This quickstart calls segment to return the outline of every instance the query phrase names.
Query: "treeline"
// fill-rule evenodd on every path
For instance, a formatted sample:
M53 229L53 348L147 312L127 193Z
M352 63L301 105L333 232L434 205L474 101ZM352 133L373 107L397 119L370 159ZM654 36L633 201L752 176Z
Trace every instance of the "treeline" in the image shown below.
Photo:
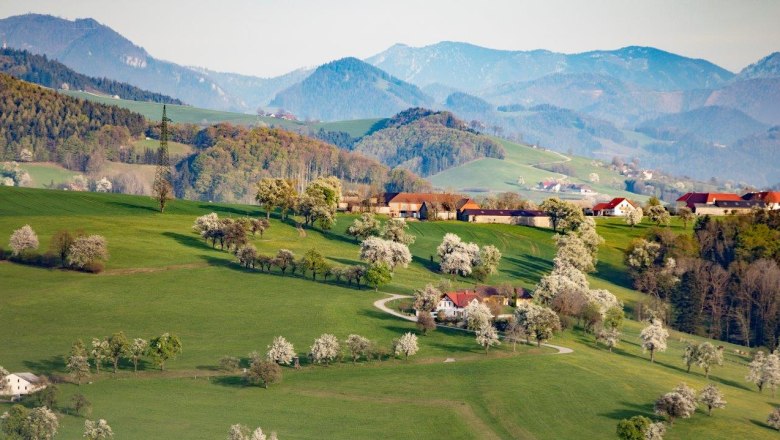
M22 50L6 48L0 50L0 71L19 79L54 89L62 89L81 90L119 96L123 99L182 105L180 100L161 94L147 91L126 83L120 82L105 78L95 78L78 73L57 61L48 59L45 55L38 55Z
M130 136L139 136L147 127L143 116L115 106L109 106L76 99L0 74L0 161L12 161L27 156L34 161L54 161L72 169L84 170L90 158L99 150L101 157L109 159Z
M172 130L174 140L186 131L193 136L194 144L203 149L178 165L175 186L177 197L216 201L252 201L255 195L255 183L266 177L286 179L296 182L300 190L319 176L334 175L346 183L356 183L377 186L399 191L408 191L420 187L420 178L411 173L392 171L376 161L359 154L346 151L320 141L279 129L257 128L250 129L226 124L221 124L192 133L187 127Z
M466 123L457 119L450 112L433 112L423 109L411 109L397 115L384 123L385 127L363 138L354 146L354 150L375 158L391 167L401 166L423 176L430 175L481 157L503 158L505 153L502 147L495 141L469 128Z
M627 251L626 260L638 289L650 294L663 304L667 304L671 309L663 311L672 326L678 330L751 346L777 347L780 332L780 211L758 211L751 215L729 216L723 218L701 217L696 222L693 237L675 234L667 230L656 230L645 239L634 242Z

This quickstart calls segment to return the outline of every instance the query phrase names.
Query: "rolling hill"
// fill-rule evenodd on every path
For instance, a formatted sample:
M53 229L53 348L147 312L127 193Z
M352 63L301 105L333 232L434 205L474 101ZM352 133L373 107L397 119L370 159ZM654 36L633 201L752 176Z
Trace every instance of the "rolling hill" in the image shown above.
M700 409L692 418L677 420L665 437L670 440L697 438L723 440L735 438L770 439L777 434L763 422L780 400L757 392L744 379L749 358L735 353L736 346L724 343L726 361L706 379L698 368L686 374L681 358L686 341L704 339L672 331L667 350L650 363L637 342L643 323L627 319L620 344L612 353L593 343L593 336L575 325L551 340L574 351L558 356L550 349L519 345L516 353L505 343L485 354L469 334L442 328L419 338L420 352L408 360L338 362L326 367L307 364L305 355L312 340L326 331L342 339L355 332L384 347L405 332L415 332L414 323L387 315L371 304L387 294L350 287L341 282L314 282L309 278L246 270L233 263L233 254L212 248L190 230L195 216L216 212L221 216L261 216L257 207L173 200L164 216L156 212L149 197L0 188L0 235L5 236L22 224L30 224L38 233L44 250L52 234L61 229L80 229L107 237L111 255L104 274L93 275L0 262L0 333L17 335L4 343L2 359L5 368L62 376L58 408L62 413L59 436L73 439L83 435L84 419L67 410L72 395L80 392L92 402L94 415L108 420L117 436L129 438L184 438L202 440L223 437L231 423L252 423L285 438L388 438L444 437L454 439L601 439L613 437L617 421L637 414L654 418L652 401L683 381L700 390L706 383L717 383L729 405L709 417ZM495 244L505 257L491 283L508 282L530 288L550 269L555 246L549 231L508 225L472 225L459 222L414 222L409 229L419 239L410 247L415 259L407 269L399 268L386 292L407 293L440 277L426 263L445 233L451 232L481 245ZM168 330L182 337L184 352L161 371L144 358L136 375L125 361L116 375L104 371L79 387L68 380L63 359L74 339L106 336L122 330L130 337L150 338ZM284 246L299 255L315 247L333 264L355 264L359 246L342 232L355 217L341 216L335 229L327 234L312 228L306 235L274 216L264 237L250 237L261 253L271 255ZM219 359L226 355L241 357L263 348L281 333L302 356L302 369L283 368L284 380L267 389L243 386L239 372L219 371ZM608 240L600 249L598 272L591 275L591 285L611 290L627 304L629 312L645 297L627 287L621 249L651 228L646 223L633 228L613 219L598 219L598 231ZM469 280L455 278L456 286L469 286ZM671 227L676 233L685 231L677 222ZM0 401L0 412L11 406Z
M328 121L387 117L411 107L430 106L432 100L415 86L400 80L374 67L355 58L345 58L318 67L314 72L301 82L279 92L271 103L272 107L280 107L290 111L302 118Z
M691 135L708 142L729 145L744 137L767 130L768 126L733 108L714 106L708 106L686 112L672 114L644 122L637 127L637 131L657 139L676 141Z

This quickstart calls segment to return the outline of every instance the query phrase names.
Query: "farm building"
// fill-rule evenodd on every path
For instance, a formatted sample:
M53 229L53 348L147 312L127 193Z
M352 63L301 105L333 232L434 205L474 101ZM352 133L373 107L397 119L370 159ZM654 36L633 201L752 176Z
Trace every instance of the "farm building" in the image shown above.
M766 192L754 192L748 193L742 196L742 199L748 201L760 201L765 203L766 208L772 210L776 210L780 209L780 192L764 191Z
M10 373L2 380L5 382L3 391L7 394L14 396L31 394L46 387L45 382L39 377L29 372Z
M680 197L676 201L676 210L682 207L686 207L698 214L713 214L713 212L708 212L696 211L701 208L705 211L717 211L716 202L730 201L731 202L738 202L743 200L739 195L731 193L697 193L689 192ZM711 205L714 209L707 209L705 205Z
M455 194L439 193L388 193L384 195L384 205L389 208L389 214L394 217L425 219L456 219L458 212L464 209L480 207L472 200Z
M441 312L448 318L465 318L465 308L471 304L477 304L481 302L481 296L475 292L465 291L446 292L442 297L433 313L435 316Z
M521 225L545 228L552 228L550 219L545 212L532 210L505 210L495 209L491 210L485 209L465 209L460 214L460 220L472 223L495 223Z

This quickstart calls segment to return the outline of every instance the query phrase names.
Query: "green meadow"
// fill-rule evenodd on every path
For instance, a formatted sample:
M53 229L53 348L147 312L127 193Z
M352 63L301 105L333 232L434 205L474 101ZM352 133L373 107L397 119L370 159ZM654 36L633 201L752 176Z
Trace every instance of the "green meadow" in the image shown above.
M213 248L190 230L195 217L211 212L233 217L265 215L258 207L174 200L162 215L151 198L109 194L81 193L0 187L0 247L7 248L7 237L16 228L28 223L37 231L44 252L53 233L64 228L105 235L111 256L105 271L97 275L0 262L0 364L11 370L64 376L64 359L73 340L107 336L122 329L128 336L149 338L167 331L180 335L185 351L162 372L145 360L136 375L127 362L117 375L104 372L81 385L61 383L58 409L62 414L60 439L80 438L84 419L69 412L70 395L82 392L93 404L92 418L107 418L118 438L173 439L223 439L232 423L242 423L278 433L281 439L336 438L569 439L609 439L620 419L640 414L652 417L652 402L683 380L699 390L706 382L700 369L687 374L681 359L684 338L698 339L672 331L668 349L652 365L639 346L640 323L628 320L620 346L612 353L594 344L593 337L574 327L549 341L575 350L562 356L550 348L521 345L515 353L505 344L485 354L468 334L442 328L420 339L420 353L406 361L402 359L316 366L305 364L301 370L285 368L283 381L266 389L242 386L240 374L219 372L218 361L225 354L245 359L252 350L263 352L274 336L285 335L304 357L314 338L327 331L343 339L355 332L389 347L391 340L415 328L413 323L387 315L372 305L386 293L333 282L241 269L228 252ZM410 247L415 261L407 268L399 268L384 292L406 293L441 278L430 258L445 232L454 232L467 241L498 246L504 255L499 272L488 281L492 284L508 282L530 288L550 269L554 248L550 230L504 225L473 225L456 222L417 222L409 227L418 240ZM769 439L778 435L763 423L779 400L757 392L744 381L748 359L734 354L734 346L726 345L726 362L710 375L724 393L729 406L709 417L700 409L692 419L676 421L666 439ZM274 215L264 236L251 238L261 252L270 255L285 247L299 254L314 247L336 265L358 262L358 244L343 232L355 216L340 215L332 232L307 229L305 235ZM591 285L610 289L632 308L642 295L631 289L621 254L631 239L645 233L651 225L630 228L618 219L599 219L599 232L607 240L599 255L598 271L590 276ZM472 280L456 278L454 284L468 287Z

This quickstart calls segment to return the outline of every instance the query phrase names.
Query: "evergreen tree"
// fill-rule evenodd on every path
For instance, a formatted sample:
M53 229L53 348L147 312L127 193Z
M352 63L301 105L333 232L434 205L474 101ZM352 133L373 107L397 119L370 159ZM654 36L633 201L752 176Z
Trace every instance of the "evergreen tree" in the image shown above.
M161 213L164 211L167 201L172 198L173 189L172 182L172 173L170 163L168 148L168 124L171 120L167 116L167 110L164 104L161 126L160 139L160 145L158 149L157 167L153 186L153 190L155 198L159 203Z

